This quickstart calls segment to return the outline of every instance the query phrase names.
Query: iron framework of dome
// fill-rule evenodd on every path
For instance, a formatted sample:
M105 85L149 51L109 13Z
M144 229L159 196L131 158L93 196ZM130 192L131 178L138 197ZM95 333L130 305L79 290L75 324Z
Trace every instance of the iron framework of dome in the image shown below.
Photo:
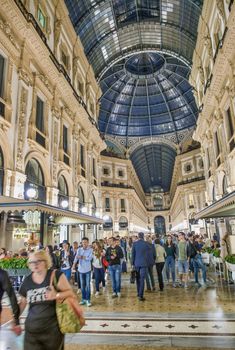
M197 110L192 91L188 81L192 57L196 42L198 21L201 11L203 0L65 0L72 23L83 44L85 53L101 86L103 94L100 102L99 129L110 142L113 138L113 144L124 146L129 154L145 192L149 192L151 188L158 186L165 191L169 191L176 152L176 148L168 145L178 144L190 133L196 124L197 116ZM130 152L132 145L140 142L140 146ZM159 141L159 145L154 144Z
M114 61L127 54L132 52L150 50L159 50L170 53L181 58L190 64L196 40L198 20L201 12L203 0L65 0L67 5L72 23L83 44L85 53L93 68L97 77Z
M188 77L190 70L187 66L176 58L165 55L161 55L158 53L150 52L148 53L139 53L123 59L111 67L104 75L100 81L100 85L103 93L101 100L99 120L99 125L101 133L117 136L125 136L127 140L131 137L142 137L176 133L176 143L180 142L177 133L182 130L191 128L195 125L197 117L197 109L191 87L188 81Z

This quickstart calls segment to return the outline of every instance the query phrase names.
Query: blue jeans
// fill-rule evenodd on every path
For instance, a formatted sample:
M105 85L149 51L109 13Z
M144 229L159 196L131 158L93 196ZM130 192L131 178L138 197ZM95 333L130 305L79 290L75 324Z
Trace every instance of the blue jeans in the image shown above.
M96 291L99 292L99 286L100 282L102 282L102 286L105 287L105 273L104 268L98 268L94 267L94 271L95 281Z
M65 275L68 280L69 282L71 278L71 268L69 269L62 269L61 267L61 270Z
M204 283L206 283L206 267L203 263L202 258L200 254L197 254L193 259L194 272L195 282L198 283L199 283L198 278L198 272L201 267L202 270L202 275Z
M168 282L170 278L170 272L171 270L172 280L174 284L175 282L175 260L173 256L167 256L166 259L165 263L166 269L166 274Z
M80 278L81 289L82 295L82 300L90 301L91 295L90 287L91 277L91 271L84 273L79 272Z
M110 265L108 268L110 275L112 283L113 294L114 293L120 293L121 287L121 265Z
M144 284L146 277L146 276L148 272L148 268L146 267L135 267L136 271L136 275L137 289L137 296L142 298L144 294Z

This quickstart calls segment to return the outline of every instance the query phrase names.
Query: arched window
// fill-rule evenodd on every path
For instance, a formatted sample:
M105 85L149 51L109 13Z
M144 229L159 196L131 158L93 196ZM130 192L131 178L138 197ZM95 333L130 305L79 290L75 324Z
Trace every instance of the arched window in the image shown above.
M25 174L27 177L25 184L25 199L33 199L38 200L44 202L46 201L46 190L44 182L44 176L40 165L37 160L33 159L30 159L26 165Z
M154 225L155 233L162 235L166 233L165 220L165 218L161 216L156 216L154 220Z
M1 196L3 194L3 190L4 176L4 162L3 153L1 147L0 148L0 192Z
M67 209L69 205L69 199L68 186L66 181L63 175L62 174L59 178L58 183L58 187L59 191L58 196L58 203L62 208Z
M78 206L81 210L82 206L83 208L85 204L85 199L83 190L81 186L78 186Z
M155 195L157 196L154 196L153 200L153 204L155 208L162 208L163 204L163 200L162 196L159 195Z
M226 195L228 192L227 188L228 188L227 178L226 175L224 175L222 184L223 194L224 195Z
M103 227L104 230L111 230L113 227L113 221L111 217L109 216L104 216L103 219L104 220Z
M128 227L128 220L125 216L121 216L119 220L119 229L127 229Z

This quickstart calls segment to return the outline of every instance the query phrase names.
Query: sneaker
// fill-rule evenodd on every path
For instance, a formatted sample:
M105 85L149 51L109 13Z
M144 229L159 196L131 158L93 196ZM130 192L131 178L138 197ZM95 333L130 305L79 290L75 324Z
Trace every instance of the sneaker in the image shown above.
M82 301L78 304L81 305L85 305L86 303L86 301L84 300L80 300Z
M187 283L186 285L185 283L184 288L187 289L188 287Z
M87 301L86 304L88 307L91 307L92 305L90 301Z
M139 297L139 301L145 301L145 298L143 297Z
M118 291L117 295L120 299L121 296L121 293L119 292Z
M102 289L104 293L106 291L106 287L104 287Z
M182 287L183 286L181 282L179 282L179 287Z
M112 298L116 298L117 296L117 294L116 293L112 293Z
M80 294L81 293L81 289L78 289L77 292L77 294Z
M174 287L172 288L176 288L176 284L174 282L172 286Z
M96 291L95 295L96 297L99 296L100 292L99 294L99 291Z
M195 282L195 286L199 288L201 287L201 284L199 282Z

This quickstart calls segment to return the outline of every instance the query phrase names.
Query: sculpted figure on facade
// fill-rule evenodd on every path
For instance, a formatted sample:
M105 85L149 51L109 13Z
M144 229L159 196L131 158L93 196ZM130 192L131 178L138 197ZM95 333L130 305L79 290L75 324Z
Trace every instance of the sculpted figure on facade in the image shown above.
M225 18L225 13L223 0L216 0L216 2L217 8L219 13L222 18L223 22L224 22Z
M57 176L58 158L58 147L59 143L58 132L58 123L56 119L55 118L53 125L53 157L52 172L52 176L53 184L56 188L57 186Z
M24 171L23 166L23 161L24 157L23 153L24 149L24 145L26 140L26 117L28 96L28 92L22 85L21 90L21 92L19 105L18 128L17 152L16 161L16 169L20 171Z
M204 38L204 43L207 49L208 54L211 59L213 56L212 44L210 35L208 33Z
M77 56L76 55L73 59L73 80L75 84L76 75L77 77L78 67L79 57Z
M198 68L199 76L200 83L203 85L205 84L204 72L202 67L201 64Z
M54 28L54 53L56 52L58 45L61 32L62 20L61 20L57 18L55 21Z

